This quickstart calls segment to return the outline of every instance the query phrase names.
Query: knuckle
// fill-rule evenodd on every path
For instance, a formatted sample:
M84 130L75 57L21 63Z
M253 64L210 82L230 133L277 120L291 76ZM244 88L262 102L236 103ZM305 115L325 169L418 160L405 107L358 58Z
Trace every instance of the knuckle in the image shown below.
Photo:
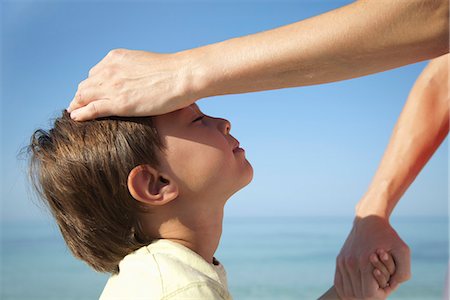
M383 272L383 273L386 278L390 278L393 274L394 276L395 270L396 269L389 267L384 271Z
M88 90L90 85L92 84L92 81L88 78L82 81L78 84L78 91L76 92L81 93L79 92L83 93L87 91L85 90Z
M114 49L110 50L107 54L106 57L114 57L116 54L116 49Z
M121 48L115 48L117 49L113 49L109 51L107 56L112 57L120 56L121 55L125 54L126 50L127 49Z
M95 118L99 116L99 112L97 107L95 103L96 102L92 102L88 105L90 106L90 110L92 114L92 117Z
M80 105L84 105L85 101L85 99L84 99L80 90L78 90L75 95L74 102Z
M97 68L95 67L93 67L89 70L88 75L88 76L92 76L97 70Z
M377 279L378 280L382 279L383 277L382 273L374 272L373 273L373 274Z
M78 90L79 90L83 89L86 84L86 80L81 81L78 85Z
M124 48L118 48L116 49L115 49L118 55L119 54L125 54L128 50Z
M116 68L113 66L110 65L106 67L102 73L102 77L103 76L107 78L112 78L116 72Z
M356 258L352 256L349 256L345 258L345 265L350 269L354 269L357 265L357 260Z
M361 256L355 259L357 265L359 266L363 266L364 264L369 262L369 257L363 257Z

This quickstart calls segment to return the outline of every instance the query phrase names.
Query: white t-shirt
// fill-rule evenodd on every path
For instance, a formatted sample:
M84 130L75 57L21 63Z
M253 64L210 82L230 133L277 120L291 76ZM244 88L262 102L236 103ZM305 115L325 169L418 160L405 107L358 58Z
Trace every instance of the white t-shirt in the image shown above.
M205 299L231 300L232 298L228 290L226 272L222 264L215 259L213 264L209 263L202 257L190 249L178 243L163 239L159 239L125 256L119 264L120 274L110 276L99 299L99 300L136 299L142 300Z

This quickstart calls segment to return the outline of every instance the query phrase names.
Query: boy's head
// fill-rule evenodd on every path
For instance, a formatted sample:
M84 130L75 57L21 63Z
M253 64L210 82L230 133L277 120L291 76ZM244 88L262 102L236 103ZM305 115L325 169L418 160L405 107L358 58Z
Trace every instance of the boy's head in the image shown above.
M222 208L228 198L251 181L253 170L242 151L232 151L237 142L229 133L230 123L226 120L203 115L194 103L188 107L163 115L148 117L110 117L84 122L73 121L67 111L55 120L53 128L47 132L40 129L34 132L28 149L31 155L30 164L30 176L36 190L49 207L69 248L75 256L85 261L97 271L117 273L120 260L129 253L149 243L156 237L149 235L141 224L152 225L156 229L165 218L178 218L177 214L182 213L194 217L196 213L211 208Z

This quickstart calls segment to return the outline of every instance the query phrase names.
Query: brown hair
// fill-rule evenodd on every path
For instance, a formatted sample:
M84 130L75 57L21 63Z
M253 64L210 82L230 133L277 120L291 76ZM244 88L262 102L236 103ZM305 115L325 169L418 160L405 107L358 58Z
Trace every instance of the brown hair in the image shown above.
M148 164L155 168L160 166L158 155L164 152L165 147L154 126L151 117L110 117L81 122L72 120L69 113L64 109L62 116L55 119L53 128L48 131L38 129L33 133L27 150L30 155L29 168L29 177L36 192L49 208L56 221L64 239L74 256L84 261L97 271L117 274L119 270L118 265L121 259L135 250L151 242L140 237L141 233L137 221L137 210L145 210L129 193L127 185L128 174L137 165Z

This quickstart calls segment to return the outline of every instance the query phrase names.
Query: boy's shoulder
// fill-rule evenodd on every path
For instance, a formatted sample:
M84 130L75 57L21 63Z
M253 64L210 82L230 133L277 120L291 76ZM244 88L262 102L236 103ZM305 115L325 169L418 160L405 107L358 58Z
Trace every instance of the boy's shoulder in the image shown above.
M226 299L230 298L227 286L226 273L223 267L218 261L216 266L207 262L198 254L186 247L178 243L168 240L160 239L129 254L120 262L119 266L120 272L116 275L112 275L109 279L100 298L101 300L112 299L174 299L177 295L181 295L204 292L212 292L222 296L218 299Z

